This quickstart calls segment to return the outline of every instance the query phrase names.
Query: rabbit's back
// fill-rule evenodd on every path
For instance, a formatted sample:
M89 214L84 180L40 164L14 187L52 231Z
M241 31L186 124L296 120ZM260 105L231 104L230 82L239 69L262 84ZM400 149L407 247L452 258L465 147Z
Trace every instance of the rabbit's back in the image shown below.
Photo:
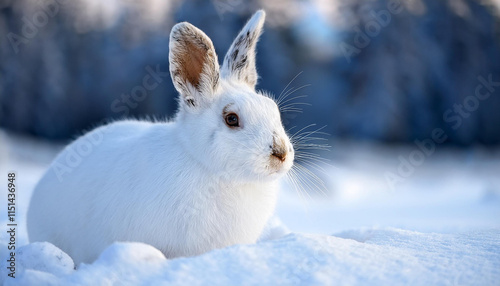
M172 181L173 170L183 169L181 165L186 163L182 153L178 152L179 146L173 142L174 123L163 123L159 124L136 121L122 121L98 128L73 142L58 155L36 187L33 193L28 214L28 230L30 241L49 241L72 255L75 260L82 257L83 261L87 261L86 257L94 257L106 246L116 240L126 241L129 233L133 233L137 227L149 223L144 218L151 209L155 209L155 200L162 196L166 202L169 196L175 197L176 183ZM91 249L96 253L88 253Z

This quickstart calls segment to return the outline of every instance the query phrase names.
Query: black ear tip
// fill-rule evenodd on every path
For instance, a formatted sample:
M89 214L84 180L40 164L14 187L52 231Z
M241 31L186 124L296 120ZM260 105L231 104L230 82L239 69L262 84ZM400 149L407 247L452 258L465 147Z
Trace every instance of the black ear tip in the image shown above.
M241 34L242 37L246 34L246 37L250 37L251 35L259 37L261 33L264 25L266 12L265 14L264 10L259 10L249 19L242 31L245 34Z
M257 26L263 26L263 24L265 21L266 16L266 12L263 10L258 10L252 17L250 20L252 22L256 22Z
M259 18L267 16L266 15L266 14L265 10L261 9L257 11L254 15L255 16L259 17Z

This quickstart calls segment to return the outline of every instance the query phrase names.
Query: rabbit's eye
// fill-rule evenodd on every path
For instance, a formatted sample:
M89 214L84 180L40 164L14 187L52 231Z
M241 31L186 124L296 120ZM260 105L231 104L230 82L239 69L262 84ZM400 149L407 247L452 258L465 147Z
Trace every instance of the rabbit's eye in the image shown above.
M239 127L239 120L238 115L234 113L231 113L226 115L225 120L226 124L230 127Z

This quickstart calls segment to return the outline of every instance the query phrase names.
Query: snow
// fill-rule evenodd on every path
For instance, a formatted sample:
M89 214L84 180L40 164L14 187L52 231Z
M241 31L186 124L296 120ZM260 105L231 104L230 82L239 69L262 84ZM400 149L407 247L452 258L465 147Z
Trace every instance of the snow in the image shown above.
M494 230L461 234L427 234L397 229L369 229L344 232L335 236L311 234L290 234L278 240L263 242L252 245L239 245L213 251L197 257L168 260L157 250L150 246L139 243L115 243L104 251L96 262L90 265L83 265L72 274L56 277L41 271L24 272L18 281L36 281L44 279L55 285L208 285L288 285L292 284L315 285L347 285L360 284L381 285L389 282L412 285L430 285L436 283L454 285L470 284L481 285L494 285L500 277L500 230ZM9 279L8 285L19 285L15 279ZM40 259L39 264L47 260Z
M0 281L5 285L340 285L498 285L500 278L500 154L496 151L477 148L466 151L448 149L438 150L393 190L389 187L383 175L387 171L396 172L399 163L398 156L407 154L413 150L412 146L388 147L348 142L333 142L333 151L325 156L330 158L332 166L325 167L327 171L323 178L327 187L326 194L315 194L299 196L285 183L275 217L270 221L258 243L249 245L237 245L212 251L201 256L169 260L159 251L151 246L135 242L118 242L108 247L94 263L81 265L75 270L71 258L50 243L28 243L24 222L31 190L61 146L15 136L0 131L0 175L16 170L18 186L18 222L16 258L16 279L7 277L6 261L9 256L5 212L0 219L2 230L0 237ZM0 188L1 204L6 205L6 189Z
M16 271L20 272L20 273L27 269L30 269L48 273L59 276L71 274L74 269L74 264L72 259L65 253L50 243L46 242L37 242L28 244L17 249L15 257L17 262L16 265ZM5 259L2 260L0 272L2 274L2 278L7 276L6 268L9 266Z

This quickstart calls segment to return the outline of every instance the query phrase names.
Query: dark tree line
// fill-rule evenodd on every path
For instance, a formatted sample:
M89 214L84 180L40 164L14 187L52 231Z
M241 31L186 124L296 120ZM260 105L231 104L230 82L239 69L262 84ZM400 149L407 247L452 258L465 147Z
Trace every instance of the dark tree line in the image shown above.
M268 11L268 24L259 44L257 64L261 78L258 87L278 95L293 77L302 72L289 86L290 90L309 84L290 96L309 95L296 100L311 103L302 114L288 113L282 116L288 127L316 123L333 136L394 142L407 142L431 137L434 128L444 129L450 143L462 145L479 144L498 144L500 139L500 38L498 7L474 0L453 1L437 0L398 1L394 0L336 0L328 10L302 1L222 1L172 1L160 7L152 7L150 1L138 2L123 0L118 6L93 8L87 0L49 0L42 2L23 0L7 1L0 1L0 127L52 139L69 139L109 118L136 117L169 118L176 110L175 92L168 74L168 36L173 23L186 20L203 29L212 39L221 61L231 41L253 11L262 7Z

